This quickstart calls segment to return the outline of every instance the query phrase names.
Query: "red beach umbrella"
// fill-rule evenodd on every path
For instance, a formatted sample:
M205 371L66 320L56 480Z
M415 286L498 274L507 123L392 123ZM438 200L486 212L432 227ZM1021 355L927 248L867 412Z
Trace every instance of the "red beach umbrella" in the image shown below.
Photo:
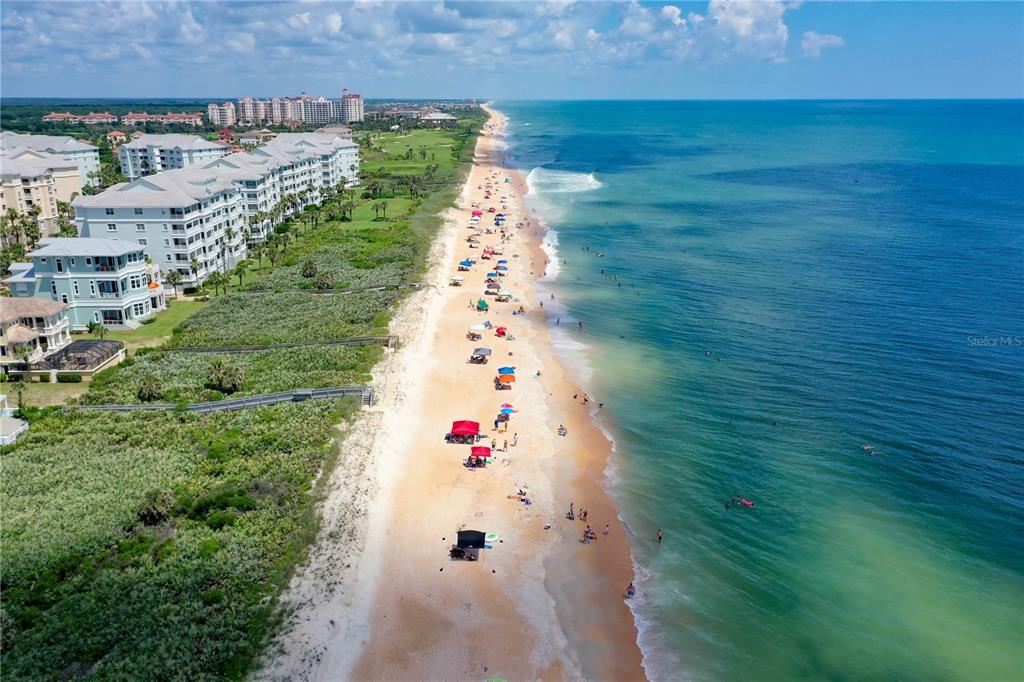
M491 450L489 447L479 446L475 446L471 448L471 455L475 457L482 457L487 458L491 457Z

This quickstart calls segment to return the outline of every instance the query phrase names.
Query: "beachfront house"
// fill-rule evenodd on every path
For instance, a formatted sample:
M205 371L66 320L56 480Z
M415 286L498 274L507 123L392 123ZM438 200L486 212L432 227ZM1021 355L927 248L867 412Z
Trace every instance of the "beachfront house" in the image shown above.
M113 329L130 329L138 327L142 321L166 307L163 287L159 281L159 271L155 264L147 262L142 246L137 243L118 239L54 238L43 240L37 249L28 254L32 263L16 263L11 266L11 276L4 280L14 298L3 299L3 305L26 305L21 300L58 304L65 313L65 325L76 331L86 331L90 322L98 322Z
M66 304L35 297L26 298L0 297L0 370L5 374L15 371L20 371L67 346L71 341Z

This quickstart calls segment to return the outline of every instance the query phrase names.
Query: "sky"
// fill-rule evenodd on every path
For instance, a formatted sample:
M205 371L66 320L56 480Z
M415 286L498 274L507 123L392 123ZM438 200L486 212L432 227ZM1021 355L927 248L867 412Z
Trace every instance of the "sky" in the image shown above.
M307 94L338 97L343 87L371 98L600 99L631 98L690 99L885 98L1024 98L1024 2L802 2L777 0L652 3L556 0L549 2L367 2L215 2L4 0L0 5L0 93L6 97L171 97L232 98Z

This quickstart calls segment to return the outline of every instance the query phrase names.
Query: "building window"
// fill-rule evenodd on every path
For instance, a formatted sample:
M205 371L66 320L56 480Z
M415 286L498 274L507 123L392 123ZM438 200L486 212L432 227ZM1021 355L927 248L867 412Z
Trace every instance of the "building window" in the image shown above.
M141 277L136 275L135 275L130 278L130 284L132 289L137 289L142 286Z
M169 254L165 254L165 258L167 262L171 262L172 261L172 257L171 254L167 253Z
M72 266L75 266L76 264L76 259L75 257L71 257L70 262Z
M63 267L63 259L59 258L56 258L55 261L56 271L59 272L63 272L64 268Z
M105 211L105 215L114 215L114 209L112 208L106 208Z
M94 312L94 321L99 322L101 321L101 315L99 311L95 311L97 312Z
M145 229L145 224L139 223L137 225L136 223L136 228L137 232L144 232L146 228Z
M115 224L107 224L107 231L110 232L117 232L117 225Z
M163 242L164 242L164 246L170 246L170 240L168 239L164 239Z
M61 294L61 299L62 303L66 304L69 302L67 294Z
M55 280L51 280L51 291L54 296L56 296L57 292L57 288Z
M135 208L134 211L134 215L143 215L143 209L141 208Z
M145 246L149 243L148 242L147 239L143 238L139 238L138 241L139 244Z
M77 280L73 280L73 288L75 296L77 297L80 295L79 284Z
M95 281L90 280L89 284L91 297L96 295L96 288Z
M140 317L145 314L145 309L142 303L138 303L133 306L133 311L135 316Z
M86 257L86 265L92 265L92 258L90 257Z

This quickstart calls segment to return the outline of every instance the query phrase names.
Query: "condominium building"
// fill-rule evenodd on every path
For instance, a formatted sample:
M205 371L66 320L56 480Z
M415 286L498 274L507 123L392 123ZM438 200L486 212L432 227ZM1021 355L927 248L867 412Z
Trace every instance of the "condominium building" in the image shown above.
M97 195L78 197L74 203L78 232L82 237L102 239L114 238L135 241L161 270L178 270L186 287L198 286L211 273L230 269L247 255L244 231L246 224L241 193L231 180L215 170L193 166L188 168L166 171L115 186Z
M118 116L105 112L93 112L83 115L77 115L66 112L55 112L47 115L41 119L45 122L57 122L74 124L97 125L115 124L118 120Z
M221 126L233 126L237 121L235 105L231 102L225 102L222 104L210 103L208 106L207 116L212 125Z
M341 104L342 110L340 120L346 123L359 122L364 121L364 108L362 96L356 93L349 93L345 88L342 95Z
M0 149L0 214L5 214L10 208L22 215L35 215L42 235L51 234L58 230L58 201L70 202L74 193L80 192L82 187L77 162L55 155L26 148ZM0 243L5 239L0 234Z
M155 312L165 308L163 287L159 282L159 268L147 261L143 249L138 243L117 239L55 238L42 241L37 249L29 253L32 263L17 263L11 266L12 276L4 280L15 297L32 297L66 305L66 316L72 330L86 330L90 322L99 322L109 327L132 329Z
M0 297L0 370L5 374L13 370L23 370L65 347L71 342L68 319L66 315L67 305L42 298L26 298Z
M121 116L121 122L125 125L143 125L149 123L154 123L166 125L176 125L199 126L203 125L203 114L198 112L192 113L187 112L181 113L169 112L165 114L151 114L143 112L139 113L131 113Z
M129 181L159 171L185 168L195 165L202 165L230 153L230 147L221 142L207 140L197 135L172 134L142 135L119 147L118 151L121 163L122 172Z
M95 185L99 183L98 178L88 177L92 173L100 173L99 148L69 136L58 136L27 134L21 134L3 130L0 134L0 150L29 149L55 155L61 158L72 160L77 164L80 181L83 186L88 184Z

